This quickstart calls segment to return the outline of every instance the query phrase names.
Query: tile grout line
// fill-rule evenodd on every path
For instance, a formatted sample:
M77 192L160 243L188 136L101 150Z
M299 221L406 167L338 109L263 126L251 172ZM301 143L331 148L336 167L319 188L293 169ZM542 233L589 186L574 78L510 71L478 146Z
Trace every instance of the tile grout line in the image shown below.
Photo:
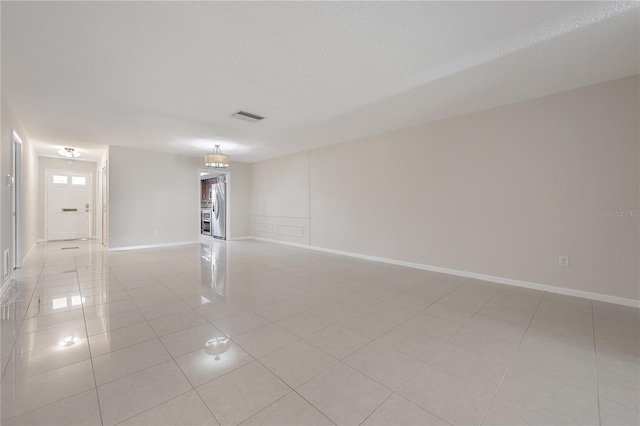
M232 337L220 330L224 334L235 344L239 347L245 352L246 352L248 356L252 358L252 361L248 362L237 367L233 369L198 386L199 387L206 385L206 384L218 379L231 373L239 369L248 365L252 362L257 362L261 364L257 358L256 358L248 352L238 343L234 341ZM191 382L182 369L176 361L176 364L182 373L195 391L198 395L200 399L207 408L217 422L220 424L219 420L217 418L203 399L198 390ZM213 322L209 320L203 316L194 308L190 306L190 309L200 316L210 325L219 330L213 323ZM266 320L273 325L274 323L268 319L261 316L261 315L254 311L249 307L241 303L236 301L235 303L237 303L247 309L248 311L253 312ZM257 329L261 327L257 327L246 331L237 335L240 335ZM200 348L182 355L181 356L200 351ZM171 353L167 350L174 361L175 363L175 359ZM158 336L158 338L164 347L164 343ZM189 329L184 330L180 330L176 331L176 333L187 330ZM235 314L224 316L227 317L235 315ZM285 395L277 400L283 399ZM253 417L256 413L249 417L249 418ZM275 400L272 404L269 404L269 406L276 402ZM243 422L249 419L247 417ZM266 406L262 409L267 408ZM184 298L180 298L181 300ZM267 367L262 366L265 368ZM271 370L266 369L269 371ZM225 302L220 302L223 303ZM223 318L225 317L220 317ZM172 334L174 333L169 333ZM166 350L166 345L165 348Z
M266 354L262 357L258 358L254 358L257 362L265 368L272 374L290 388L294 392L324 416L330 421L335 424L331 419L329 419L327 415L309 401L301 394L296 390L303 386L331 368L340 363L353 370L383 387L389 390L391 394L381 402L381 404L376 407L363 421L364 421L384 403L390 397L395 394L394 390L389 388L375 379L369 376L365 373L351 366L343 361L349 356L375 341L377 342L377 338L371 338L355 331L349 330L354 333L362 336L368 339L372 339L370 341L357 348L348 355L341 359L334 356L330 354L326 354L337 361L326 369L314 375L310 378L302 383L296 388L291 387L288 383L284 382L280 377L275 374L266 366L259 359L276 352L282 348L277 349ZM266 319L271 323L294 335L299 339L297 341L284 346L285 347L300 341L304 342L312 346L321 352L326 353L311 343L305 340L305 338L298 336L282 327L280 327L276 322ZM309 334L309 336L313 334L321 331L336 325L340 325L340 321L329 325L318 330L313 333ZM388 332L394 329L409 319L417 315L421 311L414 311L414 314L406 320L401 323L397 324L391 329L386 332ZM248 418L243 421L244 422L257 414L273 404L278 401L274 401L274 402L270 404ZM306 309L300 312L313 313ZM409 355L406 355L423 363L424 362L413 357ZM381 302L373 306L377 306L385 302L381 300ZM242 346L234 341L236 344L242 348ZM279 400L285 397L286 395L278 399ZM293 314L289 316L297 315L298 314ZM246 332L256 330L253 329ZM247 307L248 310L252 308ZM255 329L260 328L259 326ZM312 294L316 293L310 292ZM398 304L394 306L399 306ZM377 343L382 343L381 341Z
M4 379L4 376L9 366L11 359L15 357L15 352L17 341L20 336L20 332L22 328L24 321L32 300L39 281L43 273L46 261L46 256L42 263L42 267L40 269L36 283L29 299L29 303L26 308L19 325L18 330L15 336L12 340L11 349L10 355L5 366L3 366L2 375L0 382ZM25 414L34 410L30 410L25 413L10 417L9 419L5 419L5 421ZM13 380L16 380L15 376Z
M277 379L290 389L291 391L261 409L257 412L253 414L246 419L244 419L241 423L245 422L256 415L283 398L292 393L295 393L308 403L332 423L335 424L332 420L327 417L324 413L305 398L300 394L291 386L283 380L270 369L261 362L260 359L271 354L276 352L284 347L285 347L300 341L307 343L304 339L285 329L267 318L263 317L259 314L247 306L240 304L244 307L250 311L260 316L269 322L269 324L254 328L246 331L235 336L238 336L250 332L267 325L272 324L282 329L291 334L297 338L297 340L291 343L280 348L274 350L266 354L261 357L257 358L247 351L238 343L232 337L227 335L228 338L250 356L254 360L250 362L242 365L201 385L202 386L241 368L248 365L252 362L256 362L264 368ZM315 375L311 378L303 383L299 387L321 374L322 372ZM210 324L215 327L213 323L209 321ZM309 312L305 310L301 312ZM328 368L322 371L325 372ZM225 335L227 334L221 331ZM196 389L196 392L200 393ZM336 360L339 362L341 360ZM334 363L332 366L336 364ZM326 327L327 328L331 326Z
M467 324L470 321L478 315L484 315L479 312L496 297L505 286L501 286L499 290L490 298L482 305L477 309L471 317L460 321L463 325L454 332L453 335L446 340L440 339L446 343L444 344L451 344L455 345L452 341L458 334ZM430 359L434 357L442 349L443 345L431 354L427 360L422 362L423 363L446 373L453 375L453 374L447 371L433 365L429 364ZM457 287L446 295L450 294L462 285L472 280L471 278L470 278ZM449 322L455 322L450 320L449 320L432 315L433 316ZM434 303L436 303L447 295L443 296ZM424 315L429 315L428 313Z
M44 269L45 261L43 261L42 266L39 273L34 287L29 298L29 301L20 321L20 324L14 337L12 340L10 354L9 358L7 360L6 364L2 366L2 372L0 376L0 380L3 379L7 369L8 369L9 363L11 359L15 354L16 345L25 320L31 318L26 318L26 315L30 308L33 298L35 292L38 285L38 282L42 274ZM13 279L16 281L16 286L18 285L17 280Z
M458 286L439 298L435 300L422 310L417 312L416 314L394 327L394 329L403 324L410 319L414 317L419 313L437 318L446 321L453 322L453 321L446 319L438 317L434 315L427 314L422 312L430 306L438 302L445 297L453 292L462 285L472 279L469 279L464 281ZM397 392L412 376L408 376L396 390L389 389L393 392L387 399L394 395L396 395L401 398L402 398L415 405L441 420L447 424L451 424L434 413L419 405L414 403ZM491 300L493 300L504 287L503 285L496 293L474 312L474 314L472 317L462 321L459 321L465 324L478 314ZM436 366L429 364L428 361L430 359L438 353L442 347L441 347L431 355L427 361L423 361L412 356L413 355L404 354L408 356L419 361L423 364L444 372L448 374L452 374L447 371L443 370ZM438 338L447 344L453 339L464 326L463 324L450 338L446 340ZM375 381L375 380L364 373L360 372L371 379ZM384 401L375 409L377 410L384 402ZM375 410L367 416L367 418L371 416ZM361 424L367 419L365 418ZM373 340L378 341L377 338Z
M359 424L360 425L364 424L369 417L374 413L388 400L393 396L397 394L393 391L392 392L388 397L387 397L362 420Z
M169 351L164 343L150 324L148 324L151 329L160 343L171 358L171 359L178 368L183 376L187 381L192 388L191 390L195 391L199 398L210 413L216 422L220 425L220 422L210 408L202 398L196 387L193 384L184 371L171 352ZM165 401L153 407L154 408L169 401ZM201 350L201 348L193 351L194 352ZM132 417L134 417L143 413L139 413ZM199 315L193 308L192 310ZM187 355L189 353L182 355L181 356ZM184 331L185 330L181 330L177 332Z
M71 398L81 394L89 390L84 391L78 392L61 399L51 402L40 407L29 410L24 413L14 416L5 420L8 420L30 413L40 410L60 402ZM87 361L87 359L79 361L67 365L48 370L38 374L43 374L47 373L63 368L78 364ZM46 265L46 258L49 256L45 256L45 261L43 261L43 272ZM90 354L90 349L87 337L87 343L89 350L89 356ZM76 324L82 321L77 321L71 324ZM94 385L96 384L95 379L95 373L94 376ZM94 390L95 388L97 394L97 386L94 386ZM98 407L100 411L99 403L98 397ZM75 254L74 256L74 262L75 264ZM91 360L91 356L90 356L88 360ZM93 363L92 365L92 372L93 370ZM37 283L35 288L33 289L37 288ZM85 327L85 333L86 331L86 325ZM28 352L34 352L33 350ZM64 324L65 325L70 325L68 324ZM77 269L77 263L76 266ZM84 317L84 311L83 314ZM102 417L101 420L102 423Z
M514 362L518 354L518 352L528 332L538 310L541 304L542 298L541 296L536 306L536 308L533 312L526 329L522 335L512 357L507 366L497 387L492 399L488 406L482 419L482 422L484 422L492 405L493 404L498 392L509 372L510 368L513 368ZM275 401L253 414L243 421L244 422L253 417L287 396L294 392L310 405L312 407L325 417L327 416L320 410L308 401L295 389L285 383L284 384L293 391L287 393L283 396L279 398ZM372 339L367 343L361 346L342 359L338 359L337 362L341 363L368 378L372 380L376 383L379 383L379 382L351 366L344 361L346 359L354 353L360 350L375 341L382 343L377 339L381 336L377 336L379 337ZM406 319L402 322L395 325L391 330L387 331L387 333L392 330L396 328L415 316L419 313L427 315L424 310L455 290L454 289L432 302L425 308L419 311L415 311L410 317ZM180 260L180 265L182 269L176 269L180 271L184 270L187 275L195 280L199 281L197 276L192 276L190 271L195 270L190 267L186 259L184 260ZM150 326L149 320L145 319L141 322L136 324L145 324L150 327L155 337L149 340L158 339L168 353L167 347L161 339L158 334L154 328ZM235 336L236 337L246 333L249 333L262 327L272 324L278 327L283 329L290 333L290 332L282 327L274 321L272 321L267 318L266 317L267 323L259 327L252 328L241 333ZM408 400L393 390L391 389L391 393L388 397L383 400L381 404L377 407L367 416L363 422L367 419L381 406L390 398L395 394L396 395L404 400ZM249 356L253 361L249 362L257 361L258 364L265 368L271 374L284 383L284 381L263 364L261 360L252 356L251 354L247 352ZM594 336L594 352L596 352L595 330L594 315L594 307L592 302L591 305L592 326L593 326L592 332ZM187 377L187 381L191 384L191 390L196 390L199 396L199 400L204 403L207 408L215 420L217 421L217 419L209 407L204 401L196 389ZM145 413L156 407L174 399L189 392L190 390L161 403L149 409L136 414L130 418L135 417L143 413ZM245 307L248 311L253 313L261 317L263 316L254 310L259 308L255 306L252 308L239 302L235 302ZM244 364L222 375L208 381L204 384L217 380L217 379L241 368L249 364ZM180 291L175 287L171 288L167 287L166 289L172 293L185 303L185 298L180 297L175 291ZM76 267L76 274L79 284L79 272L77 268L78 262L85 261L80 259L80 256L74 256ZM94 383L96 386L96 393L97 391L97 385L95 373L95 369L93 367L93 358L90 351L90 358L92 362L92 370L94 374ZM497 291L492 298L491 298L482 306L485 306L499 294L501 290L505 288L504 286L501 286L500 290ZM326 369L315 375L313 377L302 384L297 387L299 388L306 383L312 380L324 372L329 369ZM312 291L306 290L308 288L305 286L295 287L299 288L308 294L317 294ZM82 305L83 311L83 316L85 320L85 331L88 332L87 327L86 320L86 313L85 309L84 304ZM297 339L295 342L291 342L290 344L301 341L301 342L310 343L305 340L294 334ZM118 350L124 349L138 344L147 342L148 340L132 344L123 348L119 348ZM596 383L598 391L599 417L600 415L600 407L599 388L597 384L597 376L596 379ZM190 310L195 312L200 316L202 316L195 308L189 305ZM332 326L340 324L340 322L336 322L316 332L323 330ZM169 352L169 356L174 362L177 366L176 358ZM180 330L173 332L175 333L179 333L187 330L194 327L191 327ZM47 266L43 266L39 274L43 274ZM385 304L389 300L383 300L376 306ZM475 312L474 317L477 316L482 309L482 307ZM231 337L229 338L239 347L244 350L241 345L237 344ZM212 322L204 318L207 323L215 327ZM280 349L276 349L263 356L267 356L272 353L277 351ZM186 377L182 368L178 365L182 375ZM147 369L152 368L158 365L158 364L155 365L138 371L143 371ZM124 376L125 377L138 373L137 371ZM131 300L130 296L126 289L123 289L129 297L129 300ZM309 310L306 309L301 312L307 312L313 313ZM98 407L100 410L100 405L99 396L98 397ZM390 302L388 302L395 306L404 307L401 305L396 305ZM313 345L310 345L322 352L324 352L318 348ZM261 272L270 272L270 270L261 270ZM147 263L137 263L140 265L147 265ZM597 375L597 358L596 360L596 377ZM388 389L390 389L385 386L381 382L380 385ZM34 288L34 293L38 287L37 284ZM426 364L426 362L421 360L417 360L422 363ZM334 300L330 299L335 303L341 303ZM106 334L114 330L110 330L105 332ZM412 358L414 357L406 353L406 355ZM119 330L126 327L121 327L115 330ZM454 336L459 332L457 331L452 335ZM446 341L450 341L453 337L451 337ZM330 368L338 364L334 363ZM88 333L87 334L87 342L89 339ZM72 397L76 395L73 395L66 398L65 399ZM229 301L233 301L233 299L229 298ZM101 419L102 421L102 413L100 413ZM55 404L57 401L48 405ZM433 413L430 413L427 409L426 411L433 415ZM202 349L198 349L194 352L201 350ZM117 281L117 277L113 276ZM170 315L166 315L163 317L167 317ZM23 327L22 323L19 327ZM184 277L185 281L188 278ZM546 293L542 292L543 296ZM282 299L278 299L279 301L284 300ZM251 306L251 302L246 302L249 303ZM402 293L410 291L408 290ZM368 335L366 339L369 339ZM29 411L35 411L34 409ZM135 309L140 310L136 307ZM500 318L498 317L492 317L495 318ZM318 295L320 297L324 296ZM353 332L359 334L361 333ZM421 406L420 408L424 410ZM46 265L44 262L43 265ZM383 333L382 335L387 334ZM261 274L257 274L258 276ZM165 334L163 337L167 335ZM283 346L286 347L287 345ZM91 267L91 265L88 266ZM435 351L438 352L438 350Z
M54 401L40 407L29 410L23 413L3 420L3 422L9 421L17 418L46 408L66 400L70 399L79 395L86 392L90 391L96 387L90 389L78 392L68 396L62 399ZM70 364L72 365L79 364L78 363Z
M115 426L119 425L147 412L163 404L174 400L180 397L185 395L190 392L194 390L195 389L191 389L184 392L171 398L168 400L154 406L134 415L123 420L119 422L114 425Z
M336 423L327 416L329 415L326 414L308 400L301 394L295 389L293 389L293 392L301 398L328 420L333 424L336 425ZM298 386L301 387L302 385ZM316 377L318 376L313 376Z
M517 355L521 345L523 341L538 310L544 296L545 292L543 292L537 303L536 307L518 344L509 363L498 384L490 402L487 407L480 423L480 425L483 425L487 415L503 382L506 377L513 362Z
M272 375L290 389L292 390L278 399L241 422L242 424L248 420L283 398L292 393L296 394L305 401L322 415L335 425L336 423L331 420L328 416L317 407L309 401L294 388L277 375L270 369L261 362L259 358L254 360L264 368ZM316 377L335 365L335 363L328 368L317 374L308 380L298 386L298 388L302 387L306 383L312 380ZM278 350L270 352L273 353ZM290 343L292 344L298 341ZM297 340L301 341L302 339ZM270 354L264 355L266 356Z
M372 415L388 400L392 397L395 396L399 397L423 410L433 416L445 423L443 424L451 425L451 424L435 414L428 410L411 401L395 391L391 391L393 392L368 415L359 424L360 426L364 424L368 418Z
M375 341L376 342L380 343L388 347L392 347L389 345L377 339L389 333L397 328L401 326L405 323L419 314L428 315L423 313L422 310L418 311L414 311L411 309L389 302L390 303L395 306L403 308L410 310L414 312L412 315L403 321L397 324L393 327L381 335L375 338L374 338L369 342L359 347L348 355L341 359L338 359L339 362L343 362L344 364L343 360L371 343ZM447 295L454 291L456 289L454 289L439 298L434 300L433 302L423 309L423 310L436 303ZM407 356L420 362L426 364L426 362L402 351L398 351L400 352ZM347 329L350 331L354 333L362 336L366 338L370 338L369 337L357 332ZM382 301L382 302L376 305L372 306L373 307L382 305L386 301ZM371 378L365 374L365 376L379 383L379 382L372 378ZM363 374L365 373L363 373L356 369L356 371L357 371ZM339 324L340 323L336 323L332 325ZM442 318L436 317L437 318L441 319ZM345 363L345 365L347 365L348 366L349 365ZM394 391L392 390L392 392L396 392ZM447 321L449 320L444 320ZM395 348L390 348L393 349Z
M199 398L217 423L220 424L220 423L206 403L205 403L200 394L191 382L173 356L164 343L158 335L156 331L151 325L145 316L140 312L142 316L145 320L144 323L149 327L165 350L173 362L180 371L180 372L189 384L191 386L191 390L187 391L168 400L160 403L148 409L138 413L126 419L119 423L129 420L135 417L151 410L163 404L187 393L191 391L195 391ZM163 363L160 363L137 371L126 376L122 377L123 378L154 367ZM129 297L131 299L132 299L127 290L122 284L115 274L114 275L115 278L122 287ZM168 290L181 300L183 299L180 298L172 291L169 288ZM199 315L200 314L191 307L189 308ZM134 344L127 346L127 348L136 345ZM137 305L135 309L139 311ZM147 341L151 341L155 339L151 339ZM184 331L180 330L176 332ZM146 341L141 343L148 342ZM155 280L155 276L153 279ZM207 319L203 317L205 320Z
M351 366L344 361L347 357L360 350L366 346L374 342L374 341L379 343L384 344L384 343L377 340L380 336L377 338L371 338L355 331L349 330L354 333L362 336L368 339L372 339L370 341L357 348L348 355L341 359L333 356L334 355L327 354L338 361L326 369L310 378L298 386L298 388L311 381L323 373L337 364L340 363L353 370L383 387L389 390L392 393L388 397L383 400L380 405L373 410L363 421L363 422L389 398L395 394L401 397L403 397L398 394L392 389L381 383L377 380L371 377L365 373ZM413 311L413 309L405 308L414 312L410 317L403 321L397 324L391 329L384 333L383 335L387 333L401 325L405 322L419 314L423 311ZM295 389L290 387L293 391L306 401L320 413L327 417L321 410L316 407ZM456 290L454 288L440 297L440 298L436 299L426 307L424 309L428 308L431 304L435 303L449 294ZM324 351L307 341L302 337L296 336L299 340L297 341L302 341L308 344L319 350L324 353ZM339 321L328 326L316 331L316 333L328 328L332 326L338 325L341 323ZM427 363L410 355L405 354L411 358L416 360L423 364ZM262 364L259 359L254 359L258 362L271 372L271 370L267 367ZM385 301L383 301L371 307L382 305ZM403 308L405 307L391 303L395 306ZM276 322L271 321L272 324L279 326ZM301 312L311 313L306 309ZM455 288L457 288L465 282L470 280L466 280L462 283ZM436 417L440 418L427 410L425 410ZM277 349L269 353L273 353L280 349ZM403 384L410 378L408 377L403 383ZM410 291L410 289L406 291L401 293L400 294ZM276 374L275 376L282 381ZM310 292L312 295L316 293ZM331 300L335 303L339 303L337 302ZM288 330L282 328L287 332ZM390 346L385 344L388 348ZM419 407L423 410L425 408ZM449 423L446 420L445 423ZM348 307L350 306L344 305ZM247 308L251 310L251 308ZM292 316L297 314L293 314ZM268 354L264 355L267 356ZM354 309L356 308L351 308ZM253 330L248 330L251 331ZM289 345L284 345L287 346Z
M89 359L91 363L92 372L93 374L94 386L96 397L97 404L99 412L101 424L104 425L104 420L102 415L102 411L101 407L96 378L95 370L89 337L86 321L84 303L82 303L82 295L80 295L80 299L83 312L84 325L87 342L87 346L89 353ZM79 284L79 280L77 260L74 254L74 261L76 268L76 277L78 281L78 289L80 289Z
M283 380L260 361L260 359L283 348L276 349L266 354L261 357L257 358L247 351L237 342L232 337L221 331L235 344L250 356L253 360L215 378L199 386L199 387L218 379L230 373L248 365L252 362L256 362L268 371L272 375L290 389L291 391L264 407L241 422L242 424L256 415L283 398L292 393L295 393L326 418L332 423L335 424L328 416L300 394L298 391ZM234 302L239 304L251 312L265 319L269 323L262 326L253 328L242 333L237 334L237 336L250 332L262 327L272 324L282 329L296 337L297 340L282 347L285 347L300 341L310 344L309 342L280 326L276 323L254 311L251 307L245 305L237 301ZM341 360L327 354L338 361L331 366L311 378L300 385L299 387L310 381L339 362L343 362ZM333 323L315 332L321 331L334 325L335 323ZM316 345L310 345L324 353L325 352L314 346ZM212 326L216 327L211 321L207 320ZM300 312L309 312L307 309ZM297 315L295 313L289 316ZM200 395L197 389L196 392ZM209 408L206 402L205 405ZM199 351L199 349L193 352Z

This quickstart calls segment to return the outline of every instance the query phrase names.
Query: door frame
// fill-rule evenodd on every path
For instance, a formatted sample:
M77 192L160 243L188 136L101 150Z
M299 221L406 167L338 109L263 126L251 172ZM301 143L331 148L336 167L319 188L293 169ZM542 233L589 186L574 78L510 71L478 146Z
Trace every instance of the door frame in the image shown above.
M12 129L12 168L13 180L11 201L11 219L12 229L11 256L9 268L13 269L22 267L23 263L23 258L22 253L23 249L22 244L22 155L22 141L16 131ZM9 270L4 273L11 275Z
M231 228L231 208L232 198L230 189L231 185L231 172L217 169L205 168L200 167L197 171L198 193L197 204L198 210L198 224L200 224L201 216L201 182L202 180L200 174L202 172L223 174L225 175L226 189L226 206L225 210L226 218L226 240L215 239L218 241L228 241L232 239ZM201 235L199 229L197 235Z
M44 240L48 242L48 208L49 210L48 201L48 177L50 173L54 173L67 174L72 173L85 174L89 174L89 180L90 196L93 204L94 195L94 191L93 178L94 173L87 171L77 171L54 169L45 169L44 178ZM92 219L92 215L90 213L89 218L89 225L88 240L93 236L91 231L93 223ZM92 209L95 213L95 205Z
M101 244L108 248L108 178L108 166L106 160L100 171L100 183L101 189L100 194L101 200L100 198L101 229ZM98 203L96 199L96 207ZM97 219L97 211L96 213L96 221Z

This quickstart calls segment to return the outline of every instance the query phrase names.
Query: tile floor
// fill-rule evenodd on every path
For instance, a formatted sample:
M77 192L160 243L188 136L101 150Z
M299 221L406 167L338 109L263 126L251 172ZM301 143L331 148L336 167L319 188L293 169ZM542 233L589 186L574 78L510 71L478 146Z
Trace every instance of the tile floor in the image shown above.
M1 420L3 425L217 425L286 425L585 424L639 424L640 316L636 309L288 247L252 241L219 242L176 248L108 253L92 240L39 244L21 270L2 308L2 365Z

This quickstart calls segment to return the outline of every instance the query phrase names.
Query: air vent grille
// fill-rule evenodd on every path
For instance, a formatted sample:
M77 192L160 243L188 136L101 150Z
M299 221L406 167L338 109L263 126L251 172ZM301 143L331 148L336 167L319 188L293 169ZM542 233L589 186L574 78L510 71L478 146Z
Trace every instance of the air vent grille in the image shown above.
M241 110L233 114L232 116L236 118L252 122L257 122L263 120L265 117L255 114L244 111Z

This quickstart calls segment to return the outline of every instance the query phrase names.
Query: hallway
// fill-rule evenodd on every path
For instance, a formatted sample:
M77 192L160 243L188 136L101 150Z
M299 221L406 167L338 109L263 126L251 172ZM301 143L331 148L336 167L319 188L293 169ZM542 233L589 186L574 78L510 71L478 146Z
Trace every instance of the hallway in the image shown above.
M638 420L639 317L637 309L296 248L253 241L220 242L163 249L111 252L92 240L38 244L16 276L17 298L2 310L2 423L7 425L44 424L169 424L444 424L510 424L528 422L551 424L632 424Z

